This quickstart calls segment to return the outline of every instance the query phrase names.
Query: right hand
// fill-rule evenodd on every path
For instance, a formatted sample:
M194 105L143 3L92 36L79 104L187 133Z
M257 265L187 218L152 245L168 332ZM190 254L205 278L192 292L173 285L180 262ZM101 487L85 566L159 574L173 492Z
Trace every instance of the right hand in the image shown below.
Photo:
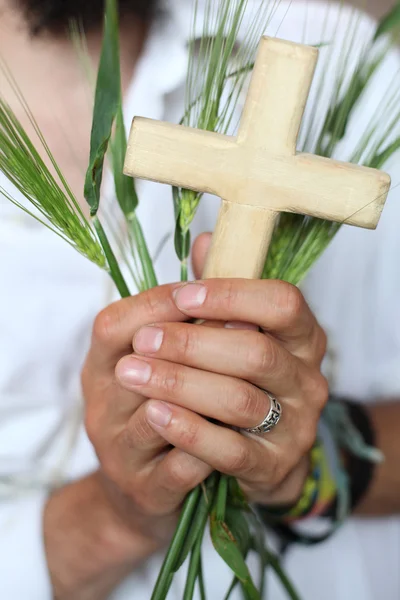
M91 346L83 370L82 379L86 408L85 422L88 435L95 449L100 462L103 483L117 513L132 530L162 544L168 541L175 527L179 508L188 492L205 479L213 471L210 467L198 459L176 448L170 450L164 439L151 428L146 419L145 406L147 399L135 392L129 392L120 386L115 375L116 366L121 358L132 353L132 341L137 330L144 325L165 322L182 322L187 318L177 308L171 295L177 284L163 286L114 303L100 313L95 321Z

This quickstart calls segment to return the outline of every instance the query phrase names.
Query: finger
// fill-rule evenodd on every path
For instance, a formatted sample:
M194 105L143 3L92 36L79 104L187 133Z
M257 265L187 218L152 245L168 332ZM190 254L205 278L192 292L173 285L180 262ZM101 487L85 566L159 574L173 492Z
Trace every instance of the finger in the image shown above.
M88 359L97 370L109 370L114 368L116 362L123 354L127 354L130 350L132 338L138 328L146 324L165 321L184 321L187 317L178 310L172 296L173 292L180 284L171 284L152 289L132 297L121 300L109 306L99 313L94 323L91 348Z
M183 498L198 485L202 483L213 471L212 467L194 456L177 448L175 448L168 452L162 460L158 461L151 473L149 480L150 487L150 495L155 498L162 498L162 504L164 508L173 507L181 503Z
M112 403L104 404L97 407L93 404L86 409L85 424L89 439L94 445L100 461L106 471L110 474L114 472L120 472L122 467L128 472L140 470L166 449L166 443L148 423L144 407L145 401L137 395L117 387L121 390L116 398L117 412L113 413ZM118 402L123 396L130 397L125 405L125 409L119 408Z
M268 397L263 391L247 382L241 380L164 361L147 358L140 359L134 356L124 358L117 364L116 375L121 385L130 390L135 391L147 397L171 402L211 418L233 426L247 428L256 426L263 420L270 409L270 401Z
M268 490L276 489L307 454L315 440L316 430L316 420L305 418L304 426L297 429L292 427L292 423L280 423L274 431L264 436L244 435L232 430L212 423L197 414L172 404L153 400L146 404L148 422L167 441L176 448L196 458L214 469L226 474L235 476L253 488ZM158 418L161 410L164 414L162 421ZM294 412L292 416L297 417L297 424L299 415ZM164 418L169 411L169 418Z
M152 427L173 446L209 465L214 469L226 474L231 475L245 479L251 476L263 464L263 469L267 468L268 463L266 455L267 449L234 431L211 423L199 415L180 407L157 401L152 401L147 404L147 417ZM164 417L160 420L158 413L170 410L170 420L166 421Z
M141 328L134 337L133 346L137 353L163 360L192 367L204 371L222 374L246 380L263 389L267 389L277 395L297 396L300 390L314 385L314 379L318 374L315 369L311 369L288 351L272 337L253 330L207 328L191 324L181 324L167 323ZM307 387L308 378L310 382Z
M212 235L211 233L204 233L199 235L194 242L192 250L192 263L194 274L197 279L201 278L204 270L207 254L211 243Z
M326 341L322 331L301 293L296 287L280 281L268 281L233 279L214 279L201 282L190 283L174 290L176 306L185 314L194 318L228 321L243 321L253 323L275 336L293 354L313 364L320 362L324 354Z

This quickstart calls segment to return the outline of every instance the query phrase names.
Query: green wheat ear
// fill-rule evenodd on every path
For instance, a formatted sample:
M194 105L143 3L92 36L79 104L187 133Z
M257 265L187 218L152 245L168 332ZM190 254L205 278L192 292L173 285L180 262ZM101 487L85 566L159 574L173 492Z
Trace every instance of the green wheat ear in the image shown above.
M0 97L0 170L29 203L31 210L17 199L16 195L0 187L0 193L15 205L44 225L55 233L92 262L102 268L106 268L105 256L91 227L64 177L19 89L5 65L1 63L1 68L27 115L35 133L36 141L48 158L52 168L48 167L20 122L6 101Z

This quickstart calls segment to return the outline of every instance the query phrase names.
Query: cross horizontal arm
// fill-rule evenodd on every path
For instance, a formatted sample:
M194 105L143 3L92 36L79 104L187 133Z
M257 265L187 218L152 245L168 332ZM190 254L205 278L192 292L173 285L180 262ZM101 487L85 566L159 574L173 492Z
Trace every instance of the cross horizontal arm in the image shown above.
M232 166L232 172L237 174L237 182L233 179L229 183L232 189L224 189L222 197L231 198L233 193L237 203L254 205L278 212L293 212L372 229L376 228L387 197L391 181L390 176L378 170L306 154L298 154L293 157L273 157L265 155L254 154L246 160L242 155ZM247 179L245 187L238 185L246 174Z
M125 161L124 174L139 178L164 183L211 194L220 195L218 172L224 173L228 167L226 163L227 157L226 151L235 147L236 139L228 136L140 117L136 117L133 121Z
M242 148L236 138L143 118L134 118L125 164L125 173L132 176L213 194L229 201L277 212L294 212L368 228L376 228L390 185L390 176L377 170L305 154L298 154L294 156L276 156L260 149Z

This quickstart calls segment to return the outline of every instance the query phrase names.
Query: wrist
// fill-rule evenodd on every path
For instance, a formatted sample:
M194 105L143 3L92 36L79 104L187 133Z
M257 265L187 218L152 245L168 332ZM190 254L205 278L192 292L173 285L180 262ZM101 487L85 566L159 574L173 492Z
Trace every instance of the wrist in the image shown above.
M158 548L156 542L126 526L121 517L115 510L108 497L99 474L96 473L84 479L66 486L52 494L47 503L44 514L44 539L49 571L53 586L55 598L60 599L88 600L106 597L125 575L129 573L139 562L155 552Z

